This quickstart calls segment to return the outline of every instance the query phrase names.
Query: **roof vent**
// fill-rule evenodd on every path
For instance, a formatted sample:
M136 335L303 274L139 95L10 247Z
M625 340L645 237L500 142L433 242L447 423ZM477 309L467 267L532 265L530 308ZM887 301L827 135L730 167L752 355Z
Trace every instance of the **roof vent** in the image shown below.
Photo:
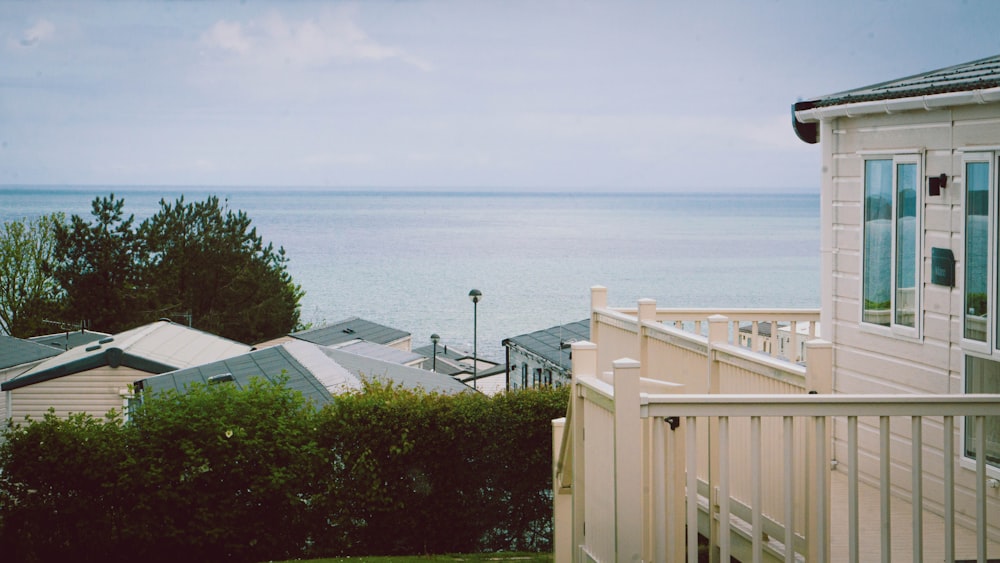
M352 328L348 327L343 329L342 332L346 334L354 334L355 332Z
M227 382L231 382L235 379L231 373L224 373L211 376L207 379L209 384L215 384Z

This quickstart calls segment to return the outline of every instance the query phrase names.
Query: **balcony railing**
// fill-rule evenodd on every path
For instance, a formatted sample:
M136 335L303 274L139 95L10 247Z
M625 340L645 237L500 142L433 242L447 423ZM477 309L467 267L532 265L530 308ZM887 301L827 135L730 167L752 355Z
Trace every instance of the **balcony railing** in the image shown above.
M1000 395L832 395L832 347L819 339L806 342L800 363L778 360L734 344L734 333L759 313L770 322L817 322L806 313L748 312L726 311L727 316L656 311L654 302L641 301L635 310L610 310L599 287L594 296L591 337L598 342L573 344L573 393L567 419L555 422L556 561L698 561L699 534L716 560L833 561L889 560L904 538L909 558L954 561L957 555L986 561L990 550L996 558L1000 504L983 459L978 459L970 486L976 495L956 493L957 422L965 421L979 441L976 451L985 451L983 426L987 417L1000 412ZM931 537L925 538L925 519L938 518ZM838 432L836 471L832 472L834 426ZM902 528L898 511L905 503L911 509ZM830 499L832 481L846 498ZM943 478L924 476L927 464L938 466L932 474ZM701 324L679 329L674 322ZM831 528L844 537L831 538Z

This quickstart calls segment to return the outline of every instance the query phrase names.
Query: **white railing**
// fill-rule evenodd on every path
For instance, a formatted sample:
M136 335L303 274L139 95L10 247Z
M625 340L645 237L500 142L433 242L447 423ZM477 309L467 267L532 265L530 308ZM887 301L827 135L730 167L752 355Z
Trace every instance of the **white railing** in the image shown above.
M723 342L794 363L804 362L804 342L820 337L819 329L820 313L819 309L753 309L657 308L655 300L641 299L635 308L607 307L607 288L596 286L591 289L591 342L600 342L599 365L603 370L610 369L610 362L616 358L627 357L639 358L638 354L647 339L661 338L669 334L680 334L691 343L709 337L709 328L713 320L725 326L712 334L712 341L718 343Z
M892 396L888 403L900 403L900 413L879 413L884 397L832 395L832 344L804 338L817 333L818 310L703 310L657 309L654 300L640 300L636 309L608 308L606 288L592 288L591 339L598 344L579 343L573 347L574 391L567 418L555 437L556 515L556 560L624 560L623 546L636 544L645 561L684 561L685 542L702 534L715 554L738 553L742 560L829 560L830 517L830 459L834 456L853 484L844 513L858 513L857 482L881 487L879 503L882 552L887 549L890 495L915 498L913 513L945 515L945 528L982 528L980 535L998 534L1000 517L970 516L998 510L997 498L980 508L967 492L958 494L960 508L955 511L955 416L977 415L968 409L980 400L974 396ZM772 357L776 347L740 346L739 327L749 327L749 343L760 342L755 327L766 321L772 328L784 325L789 340L777 349L800 350L792 362ZM638 386L627 395L645 394L641 415L629 416L615 397L619 370ZM843 549L842 560L857 560L857 518L851 520L850 546ZM922 457L945 465L928 474L928 492L922 488ZM984 477L975 484L963 479L961 486L997 494ZM770 405L797 404L797 414L777 414ZM759 410L752 414L726 411L741 401ZM662 404L686 408L666 417L656 414ZM942 542L945 552L954 555L954 532ZM923 519L913 515L914 545L921 540L918 525ZM998 398L982 399L999 413ZM897 480L890 488L882 482L895 473ZM641 483L638 498L628 487ZM899 483L899 474L919 476ZM913 447L911 456L901 456L902 449ZM914 560L920 560L920 549L913 548ZM865 444L857 446L859 427ZM923 440L923 429L934 439Z
M596 375L597 349L592 343L573 344L574 376L571 404L561 439L557 434L556 493L572 493L572 502L556 503L556 561L698 561L698 533L711 540L711 550L724 562L732 555L744 561L830 561L830 429L833 419L843 419L848 427L847 456L838 469L847 473L847 552L843 560L862 561L857 438L859 416L879 419L881 472L879 505L880 559L890 561L893 535L911 535L913 561L923 561L923 453L930 443L944 453L945 482L934 484L944 489L943 561L955 561L956 512L975 513L975 552L981 561L987 561L988 521L998 517L996 504L988 505L986 466L980 455L976 470L977 496L973 506L956 507L954 484L956 417L969 417L982 452L984 417L1000 412L1000 395L878 395L784 394L775 395L687 394L663 393L664 384L641 378L639 362L626 359L615 361L611 375ZM893 463L889 424L891 418L909 419L911 434L908 476L912 493L912 525L909 530L894 530L890 516ZM944 429L931 440L924 440L922 429L930 421ZM777 470L767 468L770 451L780 451ZM778 498L779 509L766 509L765 496ZM703 428L718 427L709 440L698 438ZM705 451L710 463L709 479L702 479ZM732 454L745 446L750 453L744 462ZM741 471L747 475L746 491L735 476ZM767 432L767 423L775 422L781 431ZM803 489L807 503L795 500ZM802 432L807 440L797 439L796 432Z

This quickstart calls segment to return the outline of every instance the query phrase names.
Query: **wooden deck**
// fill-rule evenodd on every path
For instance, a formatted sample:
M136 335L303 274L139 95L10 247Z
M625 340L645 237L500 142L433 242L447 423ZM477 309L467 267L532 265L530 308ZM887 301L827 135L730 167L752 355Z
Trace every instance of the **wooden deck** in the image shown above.
M879 489L859 482L859 557L862 562L881 561L881 550ZM831 471L831 562L849 562L848 503L848 479L844 471ZM913 558L912 539L912 505L904 499L893 497L891 504L891 556L894 561L920 561ZM923 561L932 562L944 561L944 522L942 518L925 510L923 516ZM956 525L955 536L955 559L976 561L976 535L974 531ZM1000 542L990 541L988 550L989 560L1000 560Z

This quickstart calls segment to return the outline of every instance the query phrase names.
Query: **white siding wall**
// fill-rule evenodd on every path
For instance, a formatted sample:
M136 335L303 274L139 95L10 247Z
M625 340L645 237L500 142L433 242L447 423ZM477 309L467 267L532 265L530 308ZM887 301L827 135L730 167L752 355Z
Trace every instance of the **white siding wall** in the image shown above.
M1000 105L993 104L938 111L925 111L837 119L823 125L823 213L833 223L826 235L833 247L824 284L831 295L824 323L829 323L834 347L834 388L843 393L961 393L964 356L960 344L962 329L963 190L961 149L976 145L1000 147ZM860 314L863 201L863 162L865 154L884 150L888 156L915 149L923 150L922 207L922 333L919 339L908 339L861 326ZM905 495L909 490L910 424L893 424L894 485ZM949 248L956 257L956 287L950 288L930 284L931 247ZM868 481L878 482L876 419L862 428L862 468ZM940 451L928 447L925 452L924 489L932 503L942 500ZM956 469L958 513L975 514L973 472L960 466ZM947 173L948 181L940 196L928 197L926 177ZM924 421L924 442L940 443L941 423L935 419ZM847 431L843 423L834 428L835 454L843 458ZM1000 510L998 495L991 493L991 512ZM993 537L1000 535L998 522L990 522ZM961 454L962 440L956 431L955 444Z
M20 422L28 414L34 419L41 419L51 406L57 415L65 418L70 412L86 412L96 417L103 417L110 409L122 410L123 404L122 390L128 388L130 384L151 374L136 369L123 367L115 368L105 366L103 367L42 382L9 391L11 402L11 416Z
M17 376L27 371L42 361L38 361L24 364L0 370L0 383L4 382ZM8 401L10 392L0 392L0 423L5 422L9 417Z

